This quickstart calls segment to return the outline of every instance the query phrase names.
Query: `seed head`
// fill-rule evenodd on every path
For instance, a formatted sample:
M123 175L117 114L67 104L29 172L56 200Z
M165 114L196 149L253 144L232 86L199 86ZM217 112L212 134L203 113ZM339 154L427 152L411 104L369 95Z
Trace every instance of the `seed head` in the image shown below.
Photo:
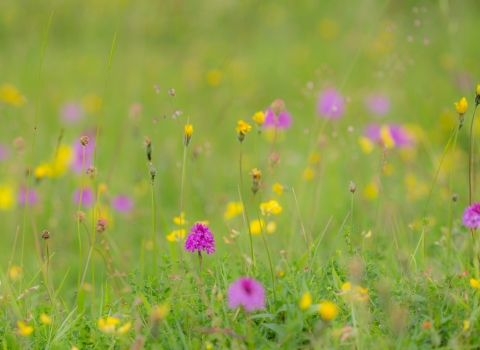
M453 202L457 202L459 197L457 193L454 193L452 196L452 200Z
M144 141L144 146L145 148L148 161L151 162L152 156L152 148L151 139L147 136L145 136Z
M270 106L275 115L276 116L278 117L286 108L285 103L284 101L280 99L276 99L276 100L272 102L271 106Z
M13 142L13 146L16 151L20 154L24 152L25 148L25 142L23 138L21 137L16 137Z
M85 213L81 211L77 211L74 216L75 220L76 221L82 223L84 222L86 218L86 214Z
M105 231L108 227L108 220L104 218L101 218L97 220L96 228L96 232L101 233Z
M349 189L352 194L355 193L356 189L356 185L352 182L350 181Z
M93 166L89 166L86 171L86 173L91 179L95 178L98 173L97 168Z
M80 139L79 139L82 146L87 146L89 142L89 137L84 135L85 136L81 136Z
M44 230L41 235L41 236L44 240L48 240L50 237L50 232L46 230Z

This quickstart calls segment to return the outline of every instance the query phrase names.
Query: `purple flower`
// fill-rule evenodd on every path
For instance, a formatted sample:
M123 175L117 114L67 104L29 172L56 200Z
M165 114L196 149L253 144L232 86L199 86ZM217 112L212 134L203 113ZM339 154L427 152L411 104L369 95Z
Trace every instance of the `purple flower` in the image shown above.
M321 92L318 98L317 103L317 111L320 116L327 118L332 120L341 118L345 111L345 105L343 96L336 90L332 88L330 88Z
M267 128L274 127L276 123L278 129L288 129L292 126L293 120L291 114L287 111L285 110L281 113L279 115L277 120L275 120L275 116L273 110L269 107L265 112L265 120L263 126L263 127Z
M467 227L472 229L476 229L480 227L480 203L476 203L466 208L462 216L463 220L462 224Z
M84 115L84 109L83 109L82 105L76 102L67 102L61 106L60 111L60 115L62 119L63 120L68 123L75 123L81 119Z
M251 312L258 308L260 310L265 308L266 301L265 300L265 290L261 283L252 278L246 277L241 277L231 284L227 292L228 306L233 309L242 306L246 312Z
M87 188L84 188L82 192L82 205L88 207L92 206L93 200L93 194L91 190ZM74 202L78 204L80 201L80 193L81 193L80 189L77 189L74 193Z
M386 95L378 93L380 94L371 94L366 97L365 101L365 105L368 110L372 113L378 116L383 116L389 112L390 108L390 101L389 99Z
M185 243L185 248L187 251L194 252L197 250L200 252L205 251L210 254L215 252L215 242L214 237L207 226L201 223L196 223L191 229Z
M125 195L118 195L112 199L112 207L116 210L120 212L127 212L133 209L133 202L131 198L129 196Z
M87 169L88 167L93 165L94 150L95 148L94 135L89 133L84 133L82 136L84 135L89 137L90 141L86 147L81 145L77 137L72 147L73 149L73 159L71 165L72 170L78 173L82 172L83 146L85 147L85 156L84 169Z
M405 129L405 127L399 124L392 123L390 124L381 126L377 124L372 124L368 125L365 129L365 136L371 140L379 143L383 143L382 134L382 128L387 128L388 132L395 143L395 147L402 148L408 147L414 145L414 140L410 133Z
M24 206L26 203L26 197L27 199L26 192L26 187L22 186L20 189L18 196L18 201L20 205ZM37 195L36 191L32 188L29 188L28 195L28 204L30 205L34 205L37 201Z

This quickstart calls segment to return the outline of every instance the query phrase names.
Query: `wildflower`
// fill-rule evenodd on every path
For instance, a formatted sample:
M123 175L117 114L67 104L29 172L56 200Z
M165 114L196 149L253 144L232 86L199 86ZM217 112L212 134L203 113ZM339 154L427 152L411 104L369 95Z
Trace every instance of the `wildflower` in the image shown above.
M162 320L166 318L170 311L170 305L166 303L163 303L158 306L157 306L153 309L152 314L151 316L153 321L155 321Z
M205 345L205 349L208 350L212 350L213 348L213 347L212 343L208 342L206 342Z
M343 97L336 89L330 88L321 92L318 98L317 103L317 113L322 117L334 120L342 117L345 111L345 106Z
M48 240L50 237L50 232L46 230L42 231L41 237L45 240Z
M330 301L324 301L320 303L319 308L319 313L323 320L328 321L330 321L334 319L337 315L339 311L339 310L338 306L334 303Z
M47 314L43 313L40 316L40 321L42 324L49 325L52 323L52 319Z
M79 221L80 223L84 222L86 218L86 214L85 213L81 211L77 211L74 216L75 221Z
M175 230L173 231L168 235L166 237L169 242L181 241L182 240L185 238L186 230L184 229L178 229L180 230Z
M465 97L462 97L460 101L454 103L456 108L457 113L461 116L463 116L467 111L468 107L468 103Z
M21 275L21 267L14 265L12 265L9 270L9 275L10 279L15 280Z
M286 108L285 103L284 101L280 99L277 99L273 101L270 107L270 109L274 112L275 116L278 116L285 111Z
M365 101L365 107L372 113L378 116L383 116L389 112L390 108L390 102L389 97L383 94L379 93L377 94L371 94L366 97L364 103Z
M264 227L265 227L265 221L260 219L261 220L252 220L250 223L250 233L255 235L259 235Z
M476 289L480 289L480 279L476 280L478 279L471 278L470 280L470 284L472 288Z
M291 114L287 111L285 110L282 112L276 117L275 118L275 114L272 109L268 108L265 112L265 120L263 126L266 128L272 128L276 126L278 128L276 129L281 129L283 130L288 129L292 126L293 120Z
M112 200L112 207L117 211L122 213L131 211L133 207L133 202L131 198L129 196L125 195L117 195L119 196L115 196Z
M118 318L109 316L105 321L102 317L99 319L97 324L100 331L107 334L123 334L127 332L131 327L131 322L128 322L123 325L117 329L116 330L116 326L121 322Z
M222 79L222 72L218 69L213 69L209 71L208 70L206 77L207 82L209 85L214 87L219 85L221 83Z
M71 155L72 151L70 147L65 145L62 145L57 149L54 161L53 162L51 168L52 168L51 175L53 177L57 177L62 175L67 171L69 163L70 163Z
M88 207L92 206L93 202L93 194L91 190L87 188L82 189L84 190L77 189L74 193L73 198L75 203L80 203L80 199L81 199L81 203L86 207Z
M174 223L179 226L183 226L184 225L186 221L185 220L185 213L183 212L181 212L179 217L174 217L173 220Z
M238 134L238 140L242 142L245 138L246 133L250 131L251 129L251 125L247 123L242 120L239 120L238 123L236 130Z
M23 206L26 205L27 201L27 195L26 186L22 186L19 191L18 196L18 203ZM30 188L28 192L28 204L30 205L34 205L37 201L37 193L34 188Z
M23 322L19 321L17 322L18 330L19 334L23 336L29 336L34 330L34 328L33 327L29 325L25 325Z
M82 146L87 146L89 142L89 137L85 135L79 138L79 141Z
M341 288L342 291L350 291L351 289L351 282L347 282L343 284Z
M463 320L463 331L468 331L470 328L470 321L468 320Z
M209 230L208 226L200 223L196 223L191 229L185 243L185 248L187 251L194 252L197 250L199 252L204 251L208 254L211 254L215 252L215 242L213 234Z
M315 175L315 171L309 167L305 169L303 173L303 178L308 181L309 180L313 179L314 175Z
M313 152L310 156L308 162L311 164L315 164L319 162L320 160L320 154L316 152Z
M467 227L472 229L476 229L480 227L480 202L467 207L464 212L462 218L463 220L462 224Z
M99 218L97 221L96 228L96 232L101 233L105 231L108 227L108 220L104 218Z
M260 112L256 112L252 118L256 124L260 127L264 124L266 116L265 115L263 111L258 111Z
M272 186L272 189L276 194L280 196L283 192L284 188L277 182Z
M148 161L151 162L152 158L152 146L150 137L146 136L145 135L143 145L144 145ZM193 133L193 130L192 131Z
M8 84L5 84L0 87L0 100L2 100L7 103L16 107L20 107L24 104L26 100L24 96L12 85Z
M193 125L189 124L186 124L184 127L184 142L185 146L188 146L190 142L192 134L193 134Z
M80 103L71 101L63 104L60 108L60 116L62 120L70 124L76 123L82 119L85 113L85 111L83 107Z
M97 176L98 172L97 168L93 166L89 166L86 170L85 172L87 176L88 176L92 179L93 179Z
M363 152L363 153L368 154L372 152L374 145L373 147L373 142L368 138L364 136L360 136L358 141Z
M35 168L34 170L34 174L37 179L41 179L45 177L50 177L52 174L52 168L50 164L44 163Z
M0 210L8 210L14 207L15 201L14 191L12 187L9 186L4 184L0 184Z
M275 232L277 227L276 223L274 221L270 221L267 225L266 230L267 233L271 234Z
M299 306L302 311L304 311L306 310L311 306L312 302L312 297L311 295L308 291L304 293L299 303Z
M13 148L20 154L23 154L25 150L25 145L26 147L25 140L21 137L16 137L13 141L12 146L13 144ZM2 151L0 150L0 160L5 159L3 158L2 157ZM0 147L1 150L2 147Z
M424 330L429 329L432 327L432 323L428 321L425 321L422 326L422 327Z
M395 145L395 141L391 135L389 127L386 125L382 125L380 128L380 139L385 147L389 148L393 148Z
M100 110L102 102L102 101L101 97L96 94L92 93L89 93L83 97L82 102L84 109L89 113L94 113Z
M367 185L364 190L364 195L367 199L371 200L375 199L378 195L379 192L378 185L374 182L373 181L368 184Z
M270 200L272 201L261 203L260 206L261 212L263 216L269 216L272 214L277 215L281 213L282 212L282 208L276 200Z
M414 139L412 133L405 127L401 125L392 123L385 125L381 126L377 124L371 124L366 127L365 132L365 137L373 141L391 148L394 146L400 148L411 147L414 143Z
M224 214L224 219L227 220L228 220L242 213L243 211L243 206L241 202L231 202L227 203L227 208L225 213Z
M82 168L85 169L93 164L93 159L95 150L95 146L94 142L89 142L94 139L94 135L90 133L85 133L79 138L80 142L74 142L72 145L70 168L76 173L82 173ZM82 143L82 141L87 143L84 146Z
M246 277L241 277L231 284L227 291L228 306L233 309L241 306L247 312L251 312L258 308L260 310L265 308L266 301L265 300L265 290L261 283L252 278Z
M253 181L251 189L254 194L256 194L257 191L258 193L259 185L259 181L261 177L262 174L261 171L256 168L253 168L250 174L252 175L252 181Z

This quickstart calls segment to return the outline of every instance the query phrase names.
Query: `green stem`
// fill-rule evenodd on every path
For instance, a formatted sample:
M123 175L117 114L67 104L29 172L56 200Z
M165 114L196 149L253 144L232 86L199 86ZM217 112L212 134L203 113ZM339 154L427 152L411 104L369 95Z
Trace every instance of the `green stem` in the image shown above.
M350 219L350 234L349 241L350 249L350 253L353 257L354 252L353 251L353 242L352 244L353 239L353 235L354 231L353 226L353 207L354 199L354 195L352 192L351 197L351 205L350 214L351 212Z
M240 189L241 200L245 214L246 219L246 223L249 236L250 247L252 264L253 274L255 277L255 260L253 246L253 241L250 226L250 222L248 216L248 212L245 204L244 193L243 182L242 161L242 157L243 141L240 141L240 152L239 163L240 179L240 183L241 191Z
M152 238L151 236L153 247L153 263L154 275L156 275L157 271L157 248L155 230L155 207L154 186L154 181L152 178L151 183L151 194L152 214Z
M257 217L260 227L262 237L265 247L266 250L269 263L272 281L274 300L275 303L277 299L276 297L276 293L275 278L272 261L271 262L271 257L269 251L268 245L265 237L264 228L261 222L259 211L258 209L259 207L258 203L254 201L256 204L256 209ZM265 224L266 226L266 221Z
M80 195L78 208L77 215L77 229L79 244L79 263L78 284L78 292L80 291L81 285L80 286L82 269L83 264L82 259L82 243L80 229L80 213L83 196L84 179L84 175L85 153L85 146L82 146L82 173L81 180Z
M455 157L456 144L459 131L459 127L455 133L453 146L452 147L452 156L450 173L449 196L450 196L449 201L450 201L449 210L449 225L447 241L447 266L449 266L450 259L451 253L451 241L453 221L453 173L454 169Z
M470 136L469 159L469 205L471 206L473 202L473 188L474 176L473 172L474 158L474 139L473 135L474 127L474 120L478 104L476 104L474 110L472 117L470 132ZM476 241L476 231L473 229L471 229L472 241L475 249Z

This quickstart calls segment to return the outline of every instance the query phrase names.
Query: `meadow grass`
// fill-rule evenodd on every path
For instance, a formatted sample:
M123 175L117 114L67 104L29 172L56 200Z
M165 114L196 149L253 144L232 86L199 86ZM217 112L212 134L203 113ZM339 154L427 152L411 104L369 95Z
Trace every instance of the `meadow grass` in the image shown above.
M0 5L0 122L0 225L3 231L0 259L0 345L5 349L347 349L471 349L480 347L479 250L476 233L480 213L477 203L480 120L475 116L480 97L476 18L480 9L477 3L364 1L358 2L225 1L136 3L124 1L43 2L7 0Z

